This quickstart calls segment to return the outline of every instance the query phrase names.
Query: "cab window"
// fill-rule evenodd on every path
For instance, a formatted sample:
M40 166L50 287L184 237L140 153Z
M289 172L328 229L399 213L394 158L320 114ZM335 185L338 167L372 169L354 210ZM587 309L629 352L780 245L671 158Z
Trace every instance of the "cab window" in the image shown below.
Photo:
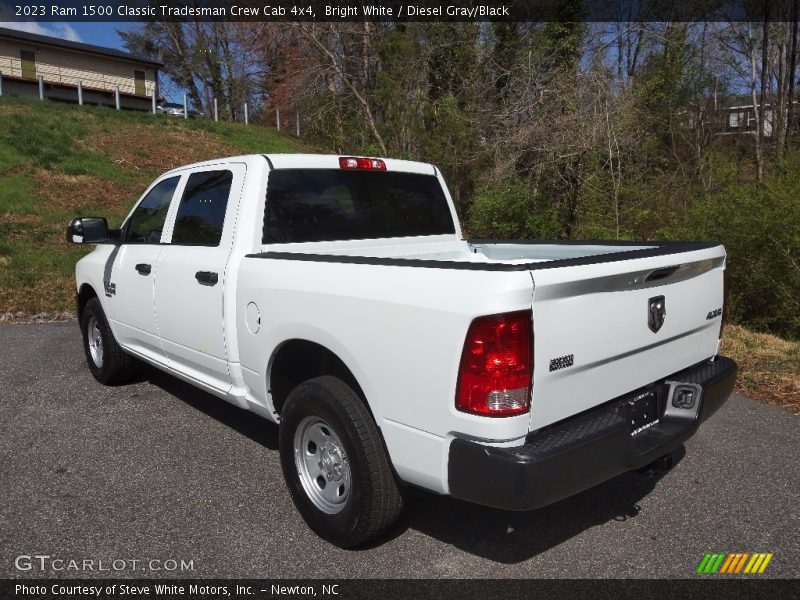
M228 170L216 170L193 173L189 177L178 207L172 238L172 244L215 246L219 245L221 239L227 205L232 183L233 173Z
M162 181L152 188L135 209L129 219L125 229L125 243L159 244L169 206L181 177L175 176Z

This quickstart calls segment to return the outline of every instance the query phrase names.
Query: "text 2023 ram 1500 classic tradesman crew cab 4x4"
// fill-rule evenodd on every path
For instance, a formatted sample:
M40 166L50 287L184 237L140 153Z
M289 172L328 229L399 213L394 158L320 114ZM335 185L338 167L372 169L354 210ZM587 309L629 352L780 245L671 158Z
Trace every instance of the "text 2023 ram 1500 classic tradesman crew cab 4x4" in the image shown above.
M512 242L463 239L452 201L439 171L432 164L376 158L275 154L227 158L182 167L163 174L150 186L117 231L95 216L74 219L67 230L68 241L98 245L76 265L77 305L89 369L102 384L122 382L130 373L136 357L279 425L280 459L294 503L312 529L337 545L350 547L374 537L389 527L401 510L401 482L493 507L524 511L551 503L670 454L727 400L735 381L736 363L719 355L723 310L724 247L713 243L655 242Z

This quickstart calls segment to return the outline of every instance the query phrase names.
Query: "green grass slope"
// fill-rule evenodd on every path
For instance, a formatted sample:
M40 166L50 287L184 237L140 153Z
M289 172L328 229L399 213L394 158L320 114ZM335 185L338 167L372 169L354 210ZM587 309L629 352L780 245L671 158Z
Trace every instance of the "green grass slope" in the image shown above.
M67 244L64 237L65 224L75 215L107 216L111 226L118 226L132 204L157 175L176 166L217 157L248 153L303 152L303 147L296 139L268 128L230 123L216 123L202 119L188 120L160 115L116 111L112 109L23 100L0 97L0 314L25 316L73 310L74 301L74 263L91 248Z

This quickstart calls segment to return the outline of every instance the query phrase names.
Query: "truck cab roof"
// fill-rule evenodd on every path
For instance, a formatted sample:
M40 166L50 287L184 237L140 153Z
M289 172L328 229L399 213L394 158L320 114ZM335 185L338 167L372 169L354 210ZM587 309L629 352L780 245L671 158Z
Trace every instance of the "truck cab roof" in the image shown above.
M188 169L234 162L244 163L248 164L265 160L271 169L294 169L298 168L317 169L340 169L339 158L357 155L295 153L272 153L268 154L252 154L218 158L181 166L169 172L180 172ZM438 176L438 171L434 165L427 163L397 159L377 157L366 157L380 159L386 166L386 171L406 172Z

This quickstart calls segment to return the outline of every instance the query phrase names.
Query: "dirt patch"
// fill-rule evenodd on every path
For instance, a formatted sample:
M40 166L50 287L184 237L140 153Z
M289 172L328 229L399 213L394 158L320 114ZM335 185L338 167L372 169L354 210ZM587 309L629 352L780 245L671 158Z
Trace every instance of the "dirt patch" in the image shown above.
M20 239L29 238L47 230L46 226L37 215L33 215L6 213L0 213L0 234L4 240L9 242ZM10 263L2 261L0 267Z
M132 198L139 190L104 179L87 175L67 175L44 170L37 170L34 176L37 184L37 193L40 208L68 212L76 208L89 207L103 211L102 216L109 212L120 213L127 208Z
M800 414L800 343L788 341L772 335L753 332L737 325L730 325L725 328L723 340L723 353L734 359L739 365L739 374L737 380L737 389L747 395L784 408L796 414Z
M0 230L5 241L12 242L19 240L36 239L42 239L50 235L53 228L44 223L37 217L33 215L14 215L5 213L0 216Z
M9 213L0 213L0 224L16 224L37 225L41 223L40 217L36 215L19 214Z
M31 111L26 107L9 105L0 105L0 115L14 115L28 113Z
M18 283L13 286L0 288L0 314L5 315L5 321L23 321L32 319L45 314L52 314L68 312L75 302L75 291L74 276L61 275L50 272L43 272L35 280L29 283Z
M84 143L87 150L105 153L116 163L135 170L149 169L162 172L191 163L240 154L237 149L224 143L216 136L207 132L180 127L175 129L173 125L165 123L161 129L156 125L144 127L124 124L122 131L118 130L111 132L95 131ZM151 141L155 139L159 140L157 144Z

